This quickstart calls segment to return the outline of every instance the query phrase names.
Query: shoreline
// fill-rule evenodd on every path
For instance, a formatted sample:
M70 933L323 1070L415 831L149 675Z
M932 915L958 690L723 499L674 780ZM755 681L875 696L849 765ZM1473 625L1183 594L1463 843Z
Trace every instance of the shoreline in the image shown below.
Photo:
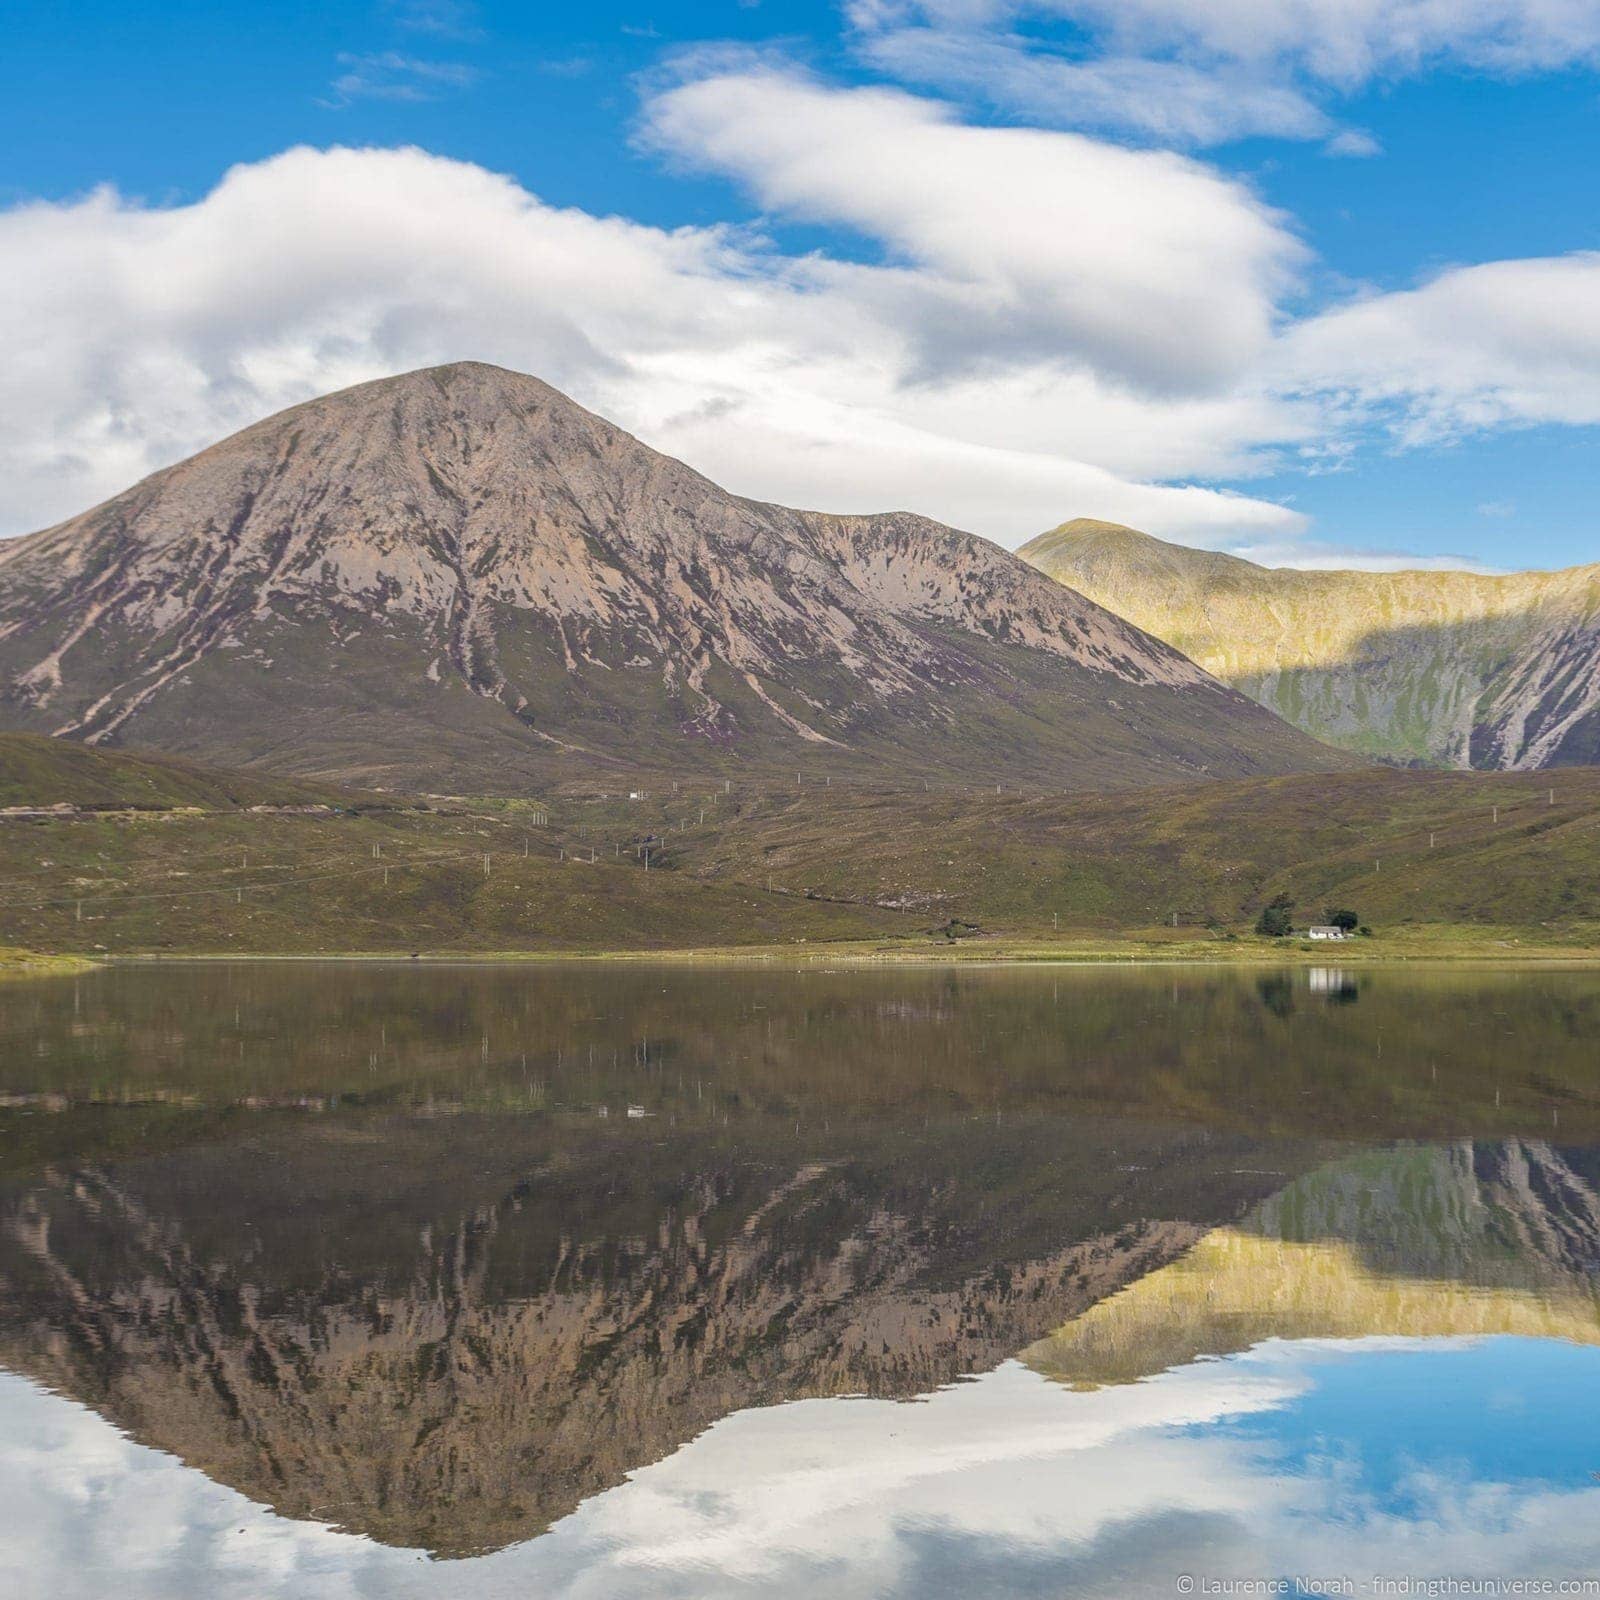
M1059 966L1374 967L1428 965L1600 966L1600 946L1551 942L1513 935L1505 938L1463 936L1356 939L1326 944L1303 941L1112 939L1060 940L963 940L947 946L922 943L912 946L860 941L772 945L729 945L591 950L557 949L420 950L415 952L347 950L245 952L220 950L97 952L92 956L37 956L13 965L0 961L0 970L22 975L121 966L206 963L287 962L424 965L534 965L618 963L675 965L920 967L979 966Z

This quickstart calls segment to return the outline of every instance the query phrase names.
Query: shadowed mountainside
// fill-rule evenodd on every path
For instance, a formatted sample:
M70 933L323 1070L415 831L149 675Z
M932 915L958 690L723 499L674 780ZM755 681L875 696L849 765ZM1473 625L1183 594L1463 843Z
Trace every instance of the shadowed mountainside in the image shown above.
M1600 757L1600 565L1496 576L1457 571L1374 572L1270 569L1232 556L1174 545L1119 525L1079 519L1037 537L1018 552L1024 560L1179 648L1205 669L1321 740L1384 759L1480 769L1523 769L1595 763Z

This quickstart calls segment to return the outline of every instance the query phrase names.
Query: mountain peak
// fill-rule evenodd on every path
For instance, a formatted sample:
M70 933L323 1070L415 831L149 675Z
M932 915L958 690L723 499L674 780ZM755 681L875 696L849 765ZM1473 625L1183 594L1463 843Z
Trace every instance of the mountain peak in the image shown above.
M470 360L377 380L307 402L247 428L77 518L15 543L0 555L0 668L10 686L0 711L7 725L98 741L124 739L235 764L256 761L364 781L486 790L596 762L677 767L727 761L792 769L798 757L881 774L1026 772L1043 781L1135 781L1321 764L1334 759L1217 685L1181 655L985 541L914 516L834 517L739 499L528 375Z
M1168 581L1217 581L1226 576L1266 570L1240 557L1171 542L1126 525L1090 518L1075 518L1039 535L1017 551L1020 558L1069 583L1065 568L1080 572L1091 568L1098 576L1125 569L1160 574Z

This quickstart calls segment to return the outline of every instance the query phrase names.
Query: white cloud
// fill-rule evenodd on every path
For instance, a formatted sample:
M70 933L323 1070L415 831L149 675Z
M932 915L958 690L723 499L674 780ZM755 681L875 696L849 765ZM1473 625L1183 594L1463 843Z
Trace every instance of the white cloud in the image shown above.
M1378 421L1406 446L1442 443L1484 430L1540 424L1592 425L1600 423L1600 252L1579 252L1561 257L1502 261L1449 270L1415 290L1375 295L1326 312L1292 330L1273 360L1276 387L1319 393L1332 416L1344 415L1356 427Z
M913 508L1013 543L1074 513L1120 517L1175 537L1223 529L1292 538L1303 519L1280 506L1195 488L1137 482L1247 464L1258 439L1304 426L1268 400L1216 395L1139 396L1102 358L1174 384L1232 370L1247 356L1209 332L1200 353L1167 370L1156 331L1185 344L1184 318L1260 349L1292 241L1246 193L1183 160L1103 152L1073 135L995 146L900 95L859 103L841 96L842 118L865 116L903 161L868 172L870 187L901 186L887 242L905 259L883 266L783 255L752 235L719 227L664 230L547 206L510 179L415 150L295 150L233 171L194 203L156 209L102 190L69 203L24 205L0 214L0 341L8 355L0 396L0 527L15 533L73 513L268 412L348 383L445 360L478 357L536 373L741 492L842 510ZM1135 237L1097 255L1089 239L1100 223L1071 213L1113 185L1126 160L1173 220L1118 213ZM990 196L982 220L998 236L974 242L946 229L939 212L976 200L983 165L973 152L1022 165L1009 201ZM763 185L798 183L781 136L752 127L778 163ZM1051 232L1030 207L1038 184L1062 242L1061 282L1051 283ZM865 227L871 194L819 193L818 207L858 207ZM825 112L813 85L768 110ZM713 107L679 99L711 140L721 137Z
M946 105L886 89L834 90L795 76L755 66L697 77L658 95L647 108L646 138L687 162L738 178L771 212L850 228L879 242L918 275L893 286L901 309L921 316L925 364L931 368L1034 351L1159 393L1205 391L1241 373L1271 338L1277 297L1290 286L1304 251L1281 217L1242 186L1212 169L1169 152L1133 151L1068 132L962 125ZM913 282L922 304L906 295Z
M541 1536L467 1562L444 1562L268 1512L171 1457L134 1444L88 1410L17 1378L0 1375L0 1489L9 1513L0 1529L0 1580L64 1600L202 1594L222 1600L444 1599L462 1594L571 1600L825 1594L846 1600L1009 1591L1113 1597L1172 1594L1179 1573L1258 1583L1268 1574L1469 1574L1480 1580L1578 1577L1595 1571L1600 1488L1531 1474L1486 1424L1472 1438L1483 1450L1449 1453L1450 1434L1432 1431L1452 1395L1469 1415L1498 1396L1541 1394L1566 1366L1556 1341L1374 1338L1266 1342L1242 1357L1198 1361L1137 1383L1076 1393L1013 1363L908 1403L861 1398L811 1400L735 1412L674 1453L592 1498ZM1395 1362L1409 1363L1415 1439L1382 1408L1338 1405L1352 1375L1395 1382ZM1582 1435L1583 1410L1570 1406L1568 1429L1551 1440L1553 1457L1569 1456ZM1396 1442L1415 1442L1414 1460L1396 1459Z
M1183 156L1121 149L1079 134L964 125L946 108L895 90L837 90L746 61L664 87L647 108L646 137L678 159L734 177L775 216L819 221L860 235L865 259L785 253L754 231L717 226L666 230L546 205L511 179L415 150L296 150L230 171L212 192L184 206L146 207L108 191L0 212L0 532L21 532L78 511L264 414L345 384L469 356L534 372L741 493L833 510L914 509L1012 544L1076 514L1121 520L1182 542L1325 564L1383 559L1307 542L1307 520L1291 507L1185 483L1338 462L1374 434L1407 448L1517 425L1600 423L1600 254L1459 267L1412 291L1368 296L1286 326L1278 309L1304 254L1291 228L1246 188Z

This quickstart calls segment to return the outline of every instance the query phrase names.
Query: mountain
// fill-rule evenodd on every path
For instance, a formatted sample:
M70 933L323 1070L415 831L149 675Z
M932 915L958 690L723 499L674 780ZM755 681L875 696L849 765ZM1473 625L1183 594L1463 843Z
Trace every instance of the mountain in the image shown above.
M826 516L740 499L583 409L537 379L465 362L362 385L268 418L78 517L0 548L0 725L94 742L128 742L219 762L388 785L480 792L624 765L630 770L846 772L904 778L1008 775L1079 787L1348 765L1205 675L1191 661L985 541L912 515Z
M1096 1305L1020 1356L1047 1376L1081 1387L1136 1381L1197 1359L1241 1352L1267 1340L1418 1339L1510 1335L1600 1345L1600 1306L1592 1281L1600 1228L1595 1152L1527 1140L1414 1146L1357 1155L1302 1176L1238 1223L1213 1230L1183 1257Z
M94 1159L83 1147L29 1181L0 1177L0 1362L94 1409L125 1432L288 1517L329 1522L379 1541L461 1558L529 1538L737 1410L843 1394L908 1399L994 1367L1128 1281L1170 1262L1218 1221L1237 1216L1283 1179L1257 1169L1304 1157L1279 1142L1055 1116L997 1129L991 1118L939 1116L912 1142L896 1122L850 1120L817 1156L765 1119L741 1118L738 1134L681 1126L650 1136L626 1119L435 1116L373 1119L340 1111L273 1129L249 1125L169 1152Z
M1029 563L1177 647L1206 669L1320 740L1385 759L1461 768L1522 769L1600 762L1600 564L1493 577L1461 571L1359 572L1265 568L1239 558L1173 545L1126 527L1080 518L1037 537L1017 553Z

